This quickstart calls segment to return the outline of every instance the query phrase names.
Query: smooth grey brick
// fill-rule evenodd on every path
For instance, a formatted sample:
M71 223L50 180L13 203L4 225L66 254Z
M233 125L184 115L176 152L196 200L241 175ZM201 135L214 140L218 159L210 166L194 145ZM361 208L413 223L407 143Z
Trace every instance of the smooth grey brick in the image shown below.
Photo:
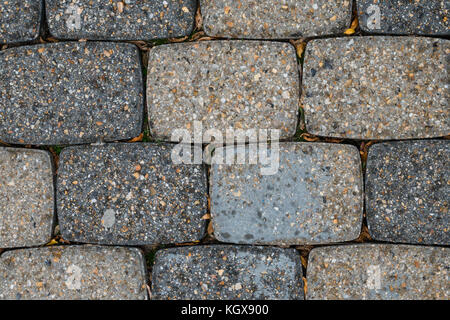
M268 166L259 164L236 164L213 164L211 170L210 190L211 202L211 211L215 237L220 241L233 243L290 245L301 244L319 244L354 240L359 236L362 224L363 198L363 185L359 152L354 146L319 143L280 143L280 158L278 171L272 175L263 175L260 168ZM224 150L238 154L250 153L248 147L239 146L235 149L229 146ZM219 149L214 152L223 152L224 149Z

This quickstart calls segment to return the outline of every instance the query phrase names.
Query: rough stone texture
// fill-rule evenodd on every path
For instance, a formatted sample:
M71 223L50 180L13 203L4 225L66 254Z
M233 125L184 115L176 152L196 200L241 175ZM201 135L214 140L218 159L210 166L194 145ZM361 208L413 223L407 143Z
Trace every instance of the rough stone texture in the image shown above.
M366 206L368 226L372 239L400 243L450 245L450 234L449 230L450 220L449 207L450 183L450 140L429 140L426 141L396 142L377 144L369 148L366 177Z
M103 139L108 141L132 138L139 135L142 126L143 94L143 83L139 52L136 46L122 43L88 42L68 42L12 48L0 52L0 140L11 143L40 145L71 144L93 142Z
M200 0L205 32L211 36L258 39L281 39L319 36L343 33L350 26L352 13L352 1L348 0L286 0L282 1L262 0L244 0L240 1L230 0Z
M308 281L307 300L328 299L409 300L423 300L438 299L447 300L450 293L450 286L448 280L448 268L450 264L450 248L397 245L367 244L356 245L314 248L311 252L308 260L307 277Z
M31 41L37 39L39 35L42 16L42 12L43 2L40 0L0 0L0 44L5 43L17 43Z
M275 175L261 175L261 164L243 164L223 165L213 164L211 171L211 211L214 227L215 237L222 242L257 244L316 244L354 240L359 236L362 223L363 199L363 186L359 153L355 146L318 143L281 143L279 169ZM238 155L247 151L241 146L235 149ZM233 148L227 147L226 152L233 152ZM215 152L223 152L222 148Z
M360 37L356 38L321 39L309 42L306 51L303 81L304 91L303 102L307 131L315 135L358 139L394 139L427 138L444 136L450 133L450 117L448 105L449 94L448 85L448 62L450 47L448 40L413 37Z
M79 0L75 2L71 0L46 0L47 6L47 17L50 33L57 38L66 39L121 40L148 40L177 37L189 35L193 31L196 0L167 0L163 1L143 0L103 1Z
M400 35L402 34L435 35L450 35L448 17L450 9L450 1L446 0L413 0L392 0L388 1L372 0L357 0L358 13L361 29L365 32L373 33L394 34ZM380 19L376 19L378 12Z
M302 269L299 254L293 249L285 249L265 247L249 247L216 245L212 246L185 247L162 250L157 252L152 274L152 291L154 299L169 299L173 300L182 299L189 300L193 299L224 300L248 300L279 299L286 300L303 299L303 292Z
M63 238L69 240L88 243L133 245L138 244L177 243L201 240L205 231L205 220L201 219L207 212L207 189L206 174L202 165L176 165L171 162L171 145L145 144L108 144L103 146L88 146L65 148L61 154L57 185L57 204L59 221Z
M0 248L11 248L43 245L51 239L54 217L54 201L53 168L50 155L47 151L10 148L0 148Z
M170 140L174 128L186 129L193 133L193 120L202 121L204 131L211 128L223 131L228 128L241 129L257 129L261 128L280 129L282 138L288 138L295 134L299 104L299 77L294 46L286 43L243 41L211 41L209 42L183 43L158 46L150 51L148 68L147 93L150 128L153 135L161 139Z
M91 299L113 300L132 299L147 299L146 280L146 270L142 254L139 249L118 247L82 246L60 246L31 249L25 249L5 252L0 257L0 299L43 299L53 300L68 299L72 300L80 299L84 300Z

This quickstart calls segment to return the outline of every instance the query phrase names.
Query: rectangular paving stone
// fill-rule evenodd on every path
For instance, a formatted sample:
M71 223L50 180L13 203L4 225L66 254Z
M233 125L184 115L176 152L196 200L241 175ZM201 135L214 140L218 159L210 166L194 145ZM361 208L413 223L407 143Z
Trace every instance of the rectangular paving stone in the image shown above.
M7 0L9 1L2 0L0 3L0 44L10 43L18 43L36 40L39 36L43 7L43 1L39 0Z
M393 142L377 144L370 147L367 161L366 180L366 208L369 231L373 239L384 241L400 243L450 245L450 221L449 206L450 184L450 142L446 140L427 140L423 141Z
M101 140L109 141L127 139L138 136L141 132L143 103L143 84L140 57L137 47L131 44L99 42L65 42L41 45L17 47L0 52L0 140L10 143L40 145L75 144L94 142Z
M147 299L146 280L146 271L142 253L139 249L118 247L84 246L58 246L45 248L25 249L4 252L0 257L0 300L7 300L126 300L137 299L142 300Z
M160 139L178 141L172 138L173 129L187 129L191 134L194 130L193 121L202 121L203 133L210 128L225 132L226 128L241 129L281 129L281 138L287 138L295 135L299 105L299 76L294 47L288 43L252 41L225 41L170 44L154 47L149 54L147 85L148 110L150 127L152 135Z
M221 245L211 245L209 246L181 247L162 250L157 252L152 273L152 289L153 299L188 300L263 300L267 299L280 300L303 300L303 289L302 270L299 253L294 249L287 249L264 247L229 246Z
M343 33L351 24L352 10L352 0L336 0L332 1L322 0L286 0L282 1L262 0L200 0L205 32L211 36L254 39L282 39L321 36Z
M450 248L400 245L380 244L357 244L353 245L322 247L313 249L309 255L307 272L308 288L306 296L306 300L354 300L358 299L371 300L447 300L450 293L450 287L448 279L448 270L450 263Z
M167 0L163 1L143 0L102 1L80 0L76 1L70 0L46 0L46 11L50 34L55 37L61 39L119 40L149 40L187 36L192 32L194 25L194 18L196 11L196 0Z
M447 68L450 50L449 40L414 37L390 37L381 36L314 40L308 43L305 56L303 82L303 103L307 132L320 136L337 137L353 139L404 139L442 137L450 133L450 117L448 105L449 96Z
M357 0L358 14L361 29L365 32L372 33L400 35L430 35L439 36L450 35L448 18L450 9L450 1L446 0L413 0L392 0L388 1L370 0Z
M171 158L172 146L155 144L109 144L101 146L90 146L72 147L64 149L60 155L60 163L57 182L57 197L58 217L63 238L72 241L88 243L129 245L138 245L162 243L180 243L201 240L205 232L205 222L202 218L207 212L207 190L206 173L202 165L174 165Z
M0 248L6 248L27 247L43 245L49 242L52 236L54 217L54 201L53 168L50 154L46 151L14 148L0 148Z
M215 236L219 241L235 243L288 245L303 244L316 244L354 240L359 236L362 224L363 198L363 185L359 153L355 146L319 143L280 143L279 170L273 175L261 175L261 164L248 164L212 164L210 193L211 201L211 212ZM228 146L225 153L234 152L238 154L250 153L248 147L239 146L235 149ZM215 151L223 153L223 148Z

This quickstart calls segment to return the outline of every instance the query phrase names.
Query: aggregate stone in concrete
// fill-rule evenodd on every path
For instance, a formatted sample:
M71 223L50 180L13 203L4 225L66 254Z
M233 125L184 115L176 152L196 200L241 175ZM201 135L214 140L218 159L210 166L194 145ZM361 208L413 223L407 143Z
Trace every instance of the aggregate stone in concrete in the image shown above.
M353 300L357 299L374 300L433 300L438 299L447 300L450 293L450 286L448 280L448 270L450 263L450 248L383 244L358 244L355 245L314 248L309 255L307 273L308 287L306 299L313 300Z
M316 135L357 139L396 139L427 138L444 136L450 133L450 118L447 62L450 54L449 40L415 37L368 37L325 39L314 40L307 44L303 80L303 104L308 132Z
M450 9L450 1L446 0L413 0L392 0L388 1L370 0L358 0L357 3L359 20L361 29L365 32L373 33L394 34L400 35L404 34L431 35L450 35L448 16Z
M211 171L211 211L215 237L220 241L233 243L289 245L300 244L317 244L355 240L361 232L363 204L363 185L359 152L355 146L319 143L281 143L279 154L279 169L274 175L263 175L260 168L269 166L258 164L235 164L213 164ZM225 150L227 154L234 151L237 155L251 152L240 145L235 149L228 146ZM215 151L223 153L224 149L219 149Z
M92 42L66 42L41 45L17 47L0 52L0 140L11 143L40 145L75 144L93 142L103 139L108 141L132 138L139 135L142 124L143 96L143 83L139 51L135 45L122 43Z
M194 132L194 121L202 121L203 132L209 129L215 129L225 133L225 129L281 129L281 138L289 138L295 134L299 104L299 74L297 65L295 48L288 43L251 41L228 41L224 40L192 43L180 43L154 47L149 54L147 88L149 119L151 131L154 136L164 140L179 141L171 136L174 129L187 129L190 133Z
M256 39L285 39L329 35L342 33L351 25L352 7L352 0L337 0L333 1L321 0L286 0L282 1L262 0L246 0L242 1L228 0L200 0L205 32L211 36Z
M366 208L369 231L372 237L377 240L400 243L450 245L450 223L449 206L450 184L450 142L446 140L428 140L426 141L394 142L377 144L370 148L367 162L366 183Z
M0 44L9 43L17 43L36 40L39 36L42 14L43 2L40 0L7 0L9 1L2 0L0 3Z
M172 146L153 144L108 144L103 146L86 146L65 148L61 154L57 185L57 201L59 221L63 238L68 240L87 243L130 245L164 243L179 243L200 240L205 233L205 222L202 218L207 212L207 189L206 174L202 165L174 165L171 159Z
M0 148L0 248L8 248L38 246L46 243L51 240L54 217L54 202L53 169L50 155L47 151L25 149L7 148Z
M196 0L168 0L162 1L142 0L103 1L81 0L76 1L70 0L46 0L47 16L50 34L57 38L64 39L122 40L148 40L177 37L189 35L192 31L194 26L194 18L196 10Z
M254 247L214 245L210 246L182 247L162 250L157 252L152 273L152 293L154 299L217 300L261 300L265 299L282 300L300 300L304 297L303 289L302 270L300 256L294 249L287 249L264 247Z
M147 299L146 280L146 272L145 265L141 251L135 248L88 246L59 246L41 248L7 251L0 256L0 299L11 300L17 299L34 300L120 300L137 299L142 300Z

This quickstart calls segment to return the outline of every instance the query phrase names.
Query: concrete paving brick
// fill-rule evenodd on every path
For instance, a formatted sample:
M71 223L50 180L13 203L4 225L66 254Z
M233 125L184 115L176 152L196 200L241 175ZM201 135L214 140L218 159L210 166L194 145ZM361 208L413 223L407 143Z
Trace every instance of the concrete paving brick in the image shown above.
M371 300L430 300L439 299L444 300L448 299L450 288L448 280L448 267L450 263L450 248L379 244L358 244L355 245L314 248L309 255L307 273L308 288L306 299L311 300L344 300L364 299Z
M163 1L143 0L103 1L79 0L75 1L69 0L46 0L47 16L50 34L57 38L63 39L118 40L151 40L178 37L189 35L192 31L194 26L194 18L196 10L196 0L167 0Z
M146 283L147 279L144 260L141 251L135 248L88 246L58 246L52 247L7 251L0 256L0 299L6 300L116 300L147 299Z
M352 14L352 1L348 0L285 0L281 1L263 0L245 0L241 1L227 0L200 0L205 32L211 36L252 39L286 39L341 34L350 26Z
M450 234L449 230L450 220L449 210L450 178L449 170L450 164L450 142L446 140L427 140L422 141L392 142L377 144L370 147L367 163L366 178L366 204L367 220L370 234L375 240L399 243L450 245Z
M362 224L363 198L363 187L360 158L355 146L319 143L281 143L279 155L280 159L278 172L273 175L261 175L261 164L233 164L213 164L211 170L210 194L211 198L211 213L213 221L215 237L220 241L233 243L290 245L301 244L319 244L354 240L359 236ZM249 149L241 146L235 149L228 147L226 151L238 154L249 154ZM215 152L223 152L222 148Z
M450 117L448 105L449 96L447 63L450 51L449 40L414 37L381 37L367 37L324 39L315 40L308 43L305 56L303 80L303 103L307 131L315 135L342 138L387 140L440 137L450 134Z
M107 144L103 146L86 146L65 148L61 154L57 185L57 202L60 227L64 239L78 242L104 244L137 245L165 243L179 243L200 240L205 232L205 222L202 218L207 212L207 190L206 173L202 165L176 165L172 163L171 156L172 146L155 144L124 144Z
M190 134L194 132L194 121L201 121L203 126L202 134L212 128L225 133L226 128L241 129L279 129L281 138L291 137L295 134L299 104L299 76L294 47L288 43L243 41L204 41L206 42L172 44L154 47L149 54L147 85L148 111L151 134L160 140L171 140L174 129L186 129Z
M32 247L45 244L51 239L54 220L54 200L53 167L50 155L47 151L13 148L0 148L0 248Z
M128 139L139 135L141 131L143 112L143 83L139 52L135 45L122 43L92 42L62 42L49 44L11 48L0 52L0 140L10 143L40 145L75 144L96 142L102 139L109 141Z
M158 251L152 275L152 291L154 299L193 299L228 300L303 299L303 292L302 269L299 254L293 249L285 249L265 247L251 247L215 245L213 246L203 246L175 248Z

